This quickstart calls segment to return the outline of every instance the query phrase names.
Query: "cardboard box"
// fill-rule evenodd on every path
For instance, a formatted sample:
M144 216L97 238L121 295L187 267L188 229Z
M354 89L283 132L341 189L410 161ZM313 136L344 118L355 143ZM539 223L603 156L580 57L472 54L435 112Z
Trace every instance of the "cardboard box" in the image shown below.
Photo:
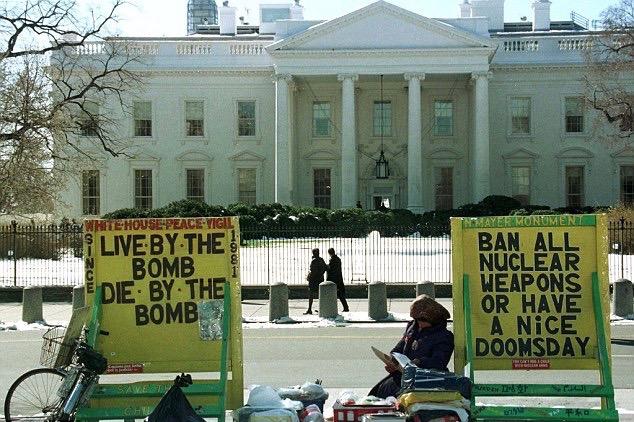
M394 406L382 406L360 405L343 406L338 401L333 406L333 411L334 415L333 422L362 422L361 419L363 415L368 414L392 413L396 410Z

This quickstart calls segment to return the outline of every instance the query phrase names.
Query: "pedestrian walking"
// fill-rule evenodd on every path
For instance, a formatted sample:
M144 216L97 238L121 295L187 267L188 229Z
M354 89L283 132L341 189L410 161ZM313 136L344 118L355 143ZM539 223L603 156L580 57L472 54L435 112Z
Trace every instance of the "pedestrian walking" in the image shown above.
M327 266L324 260L320 257L318 248L314 248L312 251L312 259L310 265L310 269L307 278L309 286L309 297L308 310L303 314L312 314L312 307L314 298L318 292L320 283L324 282L324 274L327 270Z
M343 281L342 270L342 265L341 260L336 254L334 248L329 248L328 253L330 257L328 266L327 271L327 277L326 279L335 283L337 288L337 296L341 303L343 307L343 312L349 312L349 308L346 299L345 286Z

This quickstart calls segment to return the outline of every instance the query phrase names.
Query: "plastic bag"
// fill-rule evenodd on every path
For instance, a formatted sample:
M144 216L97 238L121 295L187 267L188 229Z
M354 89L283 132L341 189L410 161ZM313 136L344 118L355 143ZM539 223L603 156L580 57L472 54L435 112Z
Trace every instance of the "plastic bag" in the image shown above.
M180 386L191 385L191 376L183 374L175 379L174 384L164 395L154 410L145 420L147 422L205 422L205 420L196 413L187 399Z
M258 407L277 408L284 408L282 400L278 394L271 386L265 385L257 385L250 391L249 396L247 403L250 406Z
M307 406L302 414L302 422L324 422L324 418L322 413L318 406L314 404L310 404L312 405Z
M458 391L465 399L471 399L471 382L469 378L457 375L450 372L446 372L430 369L425 369L419 368L414 365L406 365L403 371L401 383L401 394L410 390L425 389L438 389L454 391Z
M341 392L337 400L340 404L345 406L348 405L352 405L356 404L357 400L359 400L359 396L357 394L350 390L346 390L342 392Z

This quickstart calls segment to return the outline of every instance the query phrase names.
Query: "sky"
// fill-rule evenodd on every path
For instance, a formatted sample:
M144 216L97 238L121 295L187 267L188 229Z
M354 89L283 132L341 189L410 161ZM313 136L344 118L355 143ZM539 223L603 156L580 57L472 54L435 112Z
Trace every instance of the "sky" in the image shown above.
M117 35L128 36L186 36L186 20L187 0L129 0L130 4L121 10L119 24L114 31ZM324 20L338 17L374 2L376 0L302 0L301 3L304 7L304 17L308 20ZM552 20L570 20L570 12L573 11L591 20L599 18L601 11L612 5L617 4L619 0L552 0L551 12ZM387 0L391 3L422 15L433 18L454 18L459 16L459 4L463 0ZM239 15L245 15L247 21L252 24L257 24L259 20L258 12L260 3L266 4L277 3L290 4L293 0L230 0L230 5L239 8ZM532 14L531 4L533 0L505 0L505 22L518 22L522 16L526 16L530 22ZM222 0L216 0L217 5L222 5Z

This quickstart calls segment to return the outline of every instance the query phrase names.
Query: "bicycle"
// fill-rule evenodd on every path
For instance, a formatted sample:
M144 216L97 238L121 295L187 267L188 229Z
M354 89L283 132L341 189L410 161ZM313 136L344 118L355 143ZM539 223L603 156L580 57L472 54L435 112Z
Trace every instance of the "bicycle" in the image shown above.
M86 333L76 339L66 339L64 327L56 326L49 329L43 336L43 343L40 362L44 367L33 369L20 376L10 387L4 403L4 416L6 421L27 421L67 422L74 421L76 411L87 402L98 382L100 374L104 373L107 367L107 360L84 341Z

